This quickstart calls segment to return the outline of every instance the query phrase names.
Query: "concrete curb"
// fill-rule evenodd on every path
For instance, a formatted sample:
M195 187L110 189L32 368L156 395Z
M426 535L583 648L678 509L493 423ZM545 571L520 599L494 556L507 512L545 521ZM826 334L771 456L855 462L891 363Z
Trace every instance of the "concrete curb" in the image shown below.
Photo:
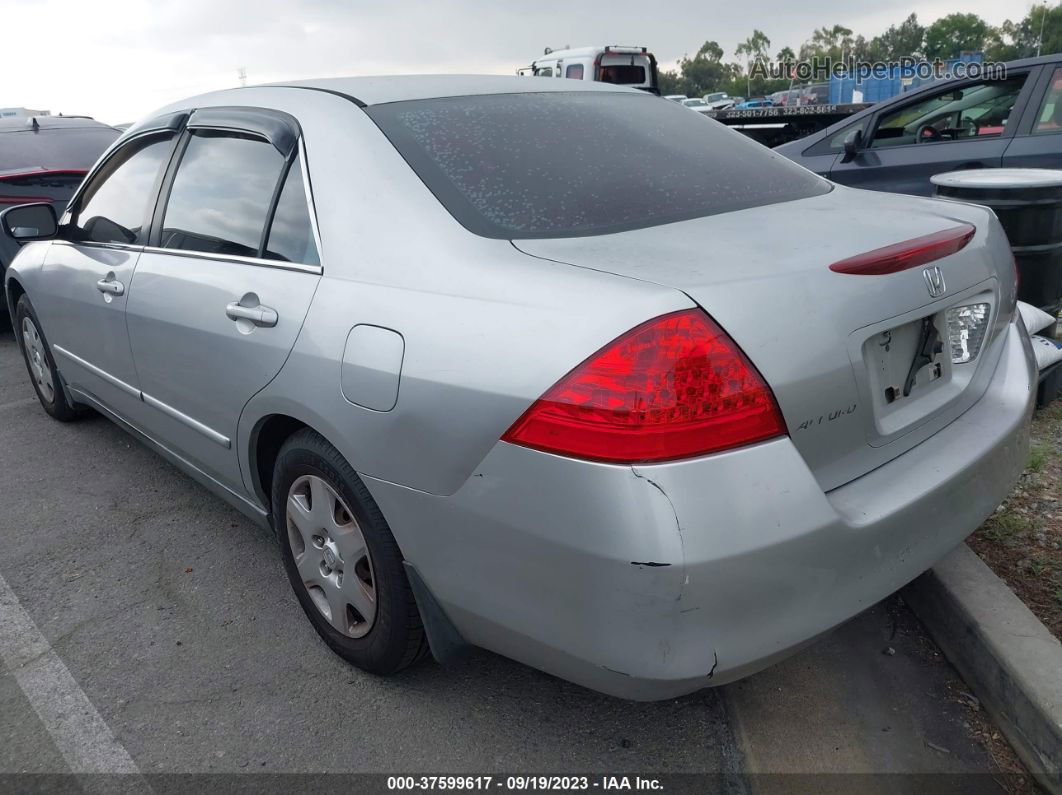
M1062 645L976 554L963 543L939 564L906 587L901 593L947 657L980 700L1041 785L1056 795L1062 794Z

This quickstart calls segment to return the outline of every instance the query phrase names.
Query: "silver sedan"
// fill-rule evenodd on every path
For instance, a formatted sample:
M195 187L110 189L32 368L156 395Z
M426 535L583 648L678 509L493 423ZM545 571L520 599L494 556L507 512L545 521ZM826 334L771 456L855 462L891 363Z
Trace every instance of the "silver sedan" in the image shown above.
M990 211L974 206L851 190L834 185L709 119L642 92L589 82L441 76L323 80L218 92L175 103L130 128L97 163L60 219L47 204L8 209L0 226L24 245L6 275L6 299L43 410L65 422L92 408L113 420L275 533L295 594L320 636L337 653L368 672L391 674L429 654L445 660L467 643L484 647L586 686L632 699L664 698L748 676L879 600L930 567L993 511L1024 467L1034 371L1027 335L1015 314L1015 271L1004 233Z

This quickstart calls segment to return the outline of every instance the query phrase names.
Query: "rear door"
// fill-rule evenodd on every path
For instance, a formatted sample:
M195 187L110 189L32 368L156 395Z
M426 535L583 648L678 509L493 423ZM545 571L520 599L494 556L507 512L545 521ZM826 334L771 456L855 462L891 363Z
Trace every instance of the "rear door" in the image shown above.
M288 115L255 109L210 109L193 112L165 180L148 245L138 264L127 309L130 343L146 407L143 422L151 433L220 482L234 489L243 488L234 443L239 415L247 401L277 374L292 348L321 275L318 243L298 124Z
M161 177L172 153L177 133L169 129L139 135L115 151L90 179L61 225L59 236L48 251L40 279L35 306L48 338L57 364L69 386L86 393L123 416L134 410L139 400L138 382L129 346L125 315L134 269L145 242L151 214Z
M1062 169L1062 65L1050 64L1043 67L1031 100L1011 142L1004 153L1003 167Z
M1010 73L1005 79L950 83L947 87L919 95L916 99L888 106L875 115L863 148L851 162L836 162L830 172L831 180L853 187L920 195L933 195L931 176L951 170L1001 167L1003 154L1013 135L1011 123L1019 118L1032 88L1028 70Z

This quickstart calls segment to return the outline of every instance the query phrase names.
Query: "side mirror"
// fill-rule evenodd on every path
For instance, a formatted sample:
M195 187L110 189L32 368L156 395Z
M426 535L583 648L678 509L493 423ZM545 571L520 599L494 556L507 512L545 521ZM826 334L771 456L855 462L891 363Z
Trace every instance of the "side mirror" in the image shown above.
M57 215L53 206L49 203L42 202L15 206L3 211L0 215L0 224L4 233L19 242L25 242L50 239L56 236L58 229Z
M850 162L856 158L862 145L862 129L855 129L845 139L843 145L843 154L841 162L846 163Z

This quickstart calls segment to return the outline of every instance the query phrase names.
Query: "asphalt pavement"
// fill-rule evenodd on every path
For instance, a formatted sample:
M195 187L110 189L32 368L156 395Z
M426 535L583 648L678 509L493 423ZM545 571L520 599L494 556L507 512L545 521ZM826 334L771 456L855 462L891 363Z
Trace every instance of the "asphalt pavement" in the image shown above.
M430 662L386 680L362 673L333 655L317 638L289 589L273 538L97 414L66 426L49 419L38 406L10 330L0 333L0 764L0 773L138 772L148 779L158 773L494 773L721 774L735 791L764 789L767 781L743 773L992 773L997 768L972 733L977 716L959 698L964 687L899 598L887 599L778 666L736 684L658 703L627 702L585 690L490 653L475 651L447 667ZM999 783L987 774L977 780L990 791Z

